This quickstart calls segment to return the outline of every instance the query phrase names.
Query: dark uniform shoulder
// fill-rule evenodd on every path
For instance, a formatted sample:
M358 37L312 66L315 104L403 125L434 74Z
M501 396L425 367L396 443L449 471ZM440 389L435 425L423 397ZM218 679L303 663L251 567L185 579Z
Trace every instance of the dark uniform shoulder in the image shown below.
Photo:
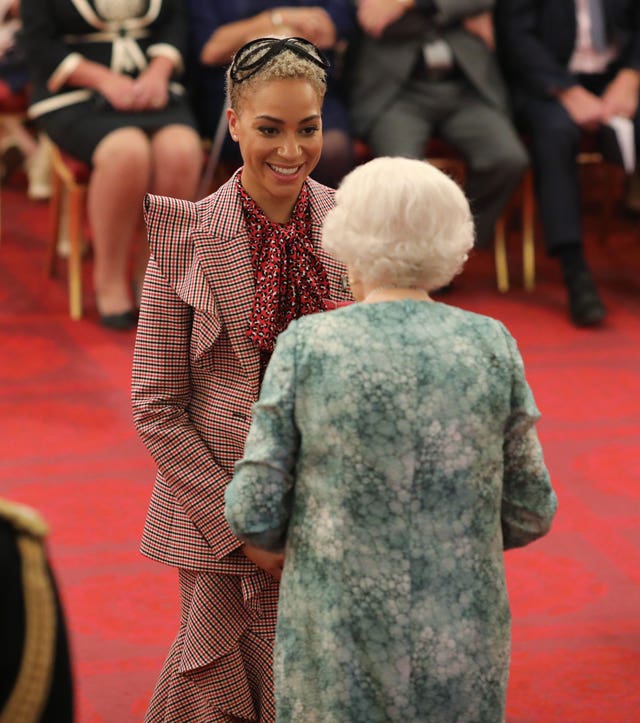
M3 582L0 592L0 638L2 645L0 652L0 722L5 723L70 723L73 719L73 704L71 670L65 623L54 577L49 564L45 542L48 526L40 514L31 508L0 497L0 577Z

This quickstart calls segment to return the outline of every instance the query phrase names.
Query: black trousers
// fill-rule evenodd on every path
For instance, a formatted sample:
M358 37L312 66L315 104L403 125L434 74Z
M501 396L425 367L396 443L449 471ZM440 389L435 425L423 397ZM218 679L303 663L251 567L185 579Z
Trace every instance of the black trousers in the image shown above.
M573 121L561 103L554 98L529 96L517 90L516 95L519 121L529 140L536 194L544 233L546 248L549 255L556 255L562 246L578 244L582 242L581 200L577 156L583 132ZM597 95L601 95L613 74L596 75L580 76L580 84ZM640 145L640 110L634 117L636 148Z

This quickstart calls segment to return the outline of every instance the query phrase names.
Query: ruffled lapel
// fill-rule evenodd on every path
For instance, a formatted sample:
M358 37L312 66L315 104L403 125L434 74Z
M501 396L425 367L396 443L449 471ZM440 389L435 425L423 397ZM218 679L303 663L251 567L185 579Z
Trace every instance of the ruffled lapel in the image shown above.
M257 390L259 383L260 362L257 348L246 336L254 295L254 282L248 236L243 221L241 205L234 187L234 179L230 180L213 196L202 202L201 222L193 237L195 253L208 286L215 300L215 305L226 329L234 351Z
M253 299L253 278L247 238L243 228L241 211L234 193L230 193L226 183L217 193L196 204L166 197L148 196L145 200L145 215L151 252L164 276L180 298L194 309L192 332L195 360L199 361L214 345L223 329L227 331L231 345L252 384L259 388L259 355L257 349L245 335Z

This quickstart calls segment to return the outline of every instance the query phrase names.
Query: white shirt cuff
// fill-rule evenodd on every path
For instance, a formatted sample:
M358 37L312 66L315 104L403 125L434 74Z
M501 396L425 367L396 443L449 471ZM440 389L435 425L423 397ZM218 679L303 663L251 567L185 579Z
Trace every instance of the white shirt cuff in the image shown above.
M63 61L58 66L51 75L47 83L48 89L52 92L57 92L65 83L68 78L83 60L83 56L79 53L74 52L65 57Z

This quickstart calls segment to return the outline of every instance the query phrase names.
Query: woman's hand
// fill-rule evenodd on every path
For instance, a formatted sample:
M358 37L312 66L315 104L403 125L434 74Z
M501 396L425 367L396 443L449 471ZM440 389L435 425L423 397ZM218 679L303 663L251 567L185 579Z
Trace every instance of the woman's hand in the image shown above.
M169 98L168 84L174 67L173 62L167 58L155 57L135 81L134 86L134 96L133 109L138 111L149 110L158 110L163 108L167 105Z
M135 93L135 81L128 76L117 73L109 70L101 79L101 81L97 89L106 99L113 108L118 111L127 111L133 108Z
M257 548L246 543L241 549L244 555L257 566L265 571L277 580L280 580L284 563L284 554L273 553Z
M320 7L292 7L284 6L276 10L288 32L295 36L303 37L322 49L330 49L335 46L337 39L337 31L332 19L326 10Z

